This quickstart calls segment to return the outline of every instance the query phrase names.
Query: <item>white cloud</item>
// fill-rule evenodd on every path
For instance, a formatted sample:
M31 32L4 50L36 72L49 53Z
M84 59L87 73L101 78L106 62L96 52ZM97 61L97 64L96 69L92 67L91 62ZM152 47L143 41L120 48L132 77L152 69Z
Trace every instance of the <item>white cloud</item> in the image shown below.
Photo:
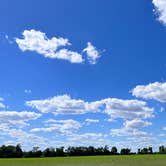
M9 128L5 128L1 129L0 127L1 134L6 135L12 138L14 138L14 145L18 143L22 145L26 150L31 148L35 146L38 146L42 148L42 147L46 147L48 144L48 140L46 138L30 133L27 132L22 130L22 129Z
M151 83L147 85L139 85L135 87L132 91L132 95L137 97L141 97L145 99L152 99L156 100L160 102L166 102L166 82L161 83L159 82L153 82L155 83Z
M87 119L89 118L85 119L86 124L88 125L96 123L99 123L99 120L97 119Z
M67 139L67 142L70 142L70 145L74 145L79 146L77 145L91 146L96 145L94 146L99 146L99 144L105 145L105 140L103 139L107 136L105 135L104 135L101 133L86 133L82 134L74 134L70 135Z
M42 100L36 100L28 101L27 100L26 105L36 109L44 113L48 113L50 112L54 114L78 114L93 113L98 112L105 113L109 115L110 115L111 119L115 119L119 118L126 119L132 119L137 118L144 119L153 117L154 108L149 108L146 104L146 102L137 100L125 100L113 98L108 98L97 101L89 102L79 99L73 99L68 95L63 95L61 96L57 96L50 98Z
M111 132L112 136L138 136L143 138L148 136L150 135L146 132L139 130L141 129L149 126L153 124L152 123L147 121L145 121L141 119L133 119L131 120L127 120L123 123L123 127L119 129L111 129Z
M62 49L60 50L55 53L55 57L59 59L62 59L70 61L72 63L82 63L84 61L81 54L77 53L79 52L71 51L66 49Z
M106 104L105 112L112 117L111 118L111 119L115 119L119 118L126 119L130 119L141 118L141 119L153 117L154 108L149 108L146 104L146 102L137 100L125 100L113 98L108 98L101 101Z
M146 137L150 135L146 132L139 130L145 127L148 127L152 123L142 120L154 117L153 112L154 114L154 109L147 106L147 104L145 101L135 100L126 100L114 98L108 98L97 101L89 102L79 99L73 99L68 95L63 95L61 96L57 96L47 99L43 100L39 100L27 101L26 104L31 107L35 108L44 113L52 112L54 114L78 114L93 113L98 112L108 114L112 120L116 119L120 119L119 118L124 120L123 127L119 129L112 129L111 132L112 136L135 136ZM60 127L56 122L58 121L52 119L47 122L48 123L53 123L54 125L42 128L32 129L33 132L45 131L50 132L54 131L62 133L71 133L71 131L75 131L76 129L73 130L72 126L66 130L63 129L63 123ZM76 137L72 137L73 141L81 139L86 136L88 137L90 135L81 135L81 137L76 135ZM94 119L86 119L85 122L90 123L98 123L98 120ZM71 140L71 135L70 138Z
M23 39L17 38L15 40L19 48L23 51L34 51L43 56L47 58L55 59L59 59L66 60L72 63L82 63L85 61L82 54L78 53L79 52L69 50L64 47L66 47L71 45L71 44L67 38L57 37L53 37L49 39L44 32L39 31L33 29L29 30L24 30L22 34L23 35ZM89 41L87 44L87 47L81 51L86 53L86 56L90 64L96 64L98 59L101 57L100 52L95 48L97 47L93 46ZM8 36L5 37L8 39Z
M111 135L114 136L136 136L143 137L148 135L146 132L138 130L138 129L123 128L119 128L121 129L111 129Z
M24 51L28 50L33 51L35 51L41 54L42 54L47 57L48 56L50 56L50 54L54 54L54 53L58 48L63 46L70 45L68 39L64 38L58 38L54 37L50 39L47 38L46 34L40 31L38 31L31 29L33 30L24 30L24 32L22 34L24 38L22 39L16 38L16 42L21 50Z
M30 134L24 130L23 129L24 127L29 125L28 123L29 121L38 119L38 118L42 115L34 112L22 111L23 112L12 111L0 111L0 135L3 136L7 136L12 139L14 139L15 144L19 143L23 145L25 148L25 146L28 148L35 146L39 146L43 144L45 140L43 138L30 133Z
M150 122L144 121L140 119L134 119L132 120L128 121L130 120L128 120L124 122L124 126L127 128L142 128L147 127L153 124Z
M23 34L22 32L23 38L23 39L16 38L16 42L21 50L24 51L34 51L42 55L47 58L60 59L67 60L71 62L72 63L82 63L83 61L82 55L76 52L67 50L68 49L61 49L61 47L71 45L68 40L68 39L60 37L59 38L55 37L52 37L50 40L46 35L46 34L40 31L38 31L31 29L33 30L24 30Z
M150 122L144 121L140 119L134 119L132 120L128 121L130 120L128 120L123 123L123 127L119 129L111 129L111 132L112 136L133 136L146 137L150 135L146 132L139 130L142 128L148 127L149 126L153 124Z
M152 0L153 6L154 4L155 10L154 11L156 12L158 16L158 20L164 24L165 26L166 24L166 0Z
M87 46L84 50L83 48L83 53L84 51L87 55L87 57L90 63L92 64L96 64L98 59L102 56L100 55L99 51L95 48L97 47L93 46L89 41L87 44Z
M82 100L78 99L73 99L68 95L64 95L60 96L56 96L48 99L43 100L39 100L27 101L26 104L27 105L33 108L35 108L44 113L53 112L51 113L58 114L82 114L90 112L96 112L100 111L99 107L101 104L97 102L86 102Z
M42 115L34 112L21 111L23 112L11 111L0 111L0 127L6 127L4 126L11 127L20 127L20 128L28 124L26 123L30 120L35 120L41 116Z
M81 124L77 121L71 119L65 120L55 120L51 119L51 120L46 121L46 123L51 123L47 126L49 127L35 128L31 129L31 132L56 132L62 134L69 134L74 132L80 128L81 126Z

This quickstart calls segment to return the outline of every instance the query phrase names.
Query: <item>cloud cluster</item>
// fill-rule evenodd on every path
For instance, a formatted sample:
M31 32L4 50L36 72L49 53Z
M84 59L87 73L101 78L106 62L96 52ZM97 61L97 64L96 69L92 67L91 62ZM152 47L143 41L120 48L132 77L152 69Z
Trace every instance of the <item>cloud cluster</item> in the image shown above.
M79 145L83 145L85 146L90 145L99 146L99 144L100 144L104 145L105 143L104 138L107 136L102 134L102 133L86 133L82 134L74 134L70 135L67 139L68 142L70 142L70 145L77 145L77 147L79 143Z
M43 56L47 58L55 59L59 59L66 60L72 63L83 63L84 61L82 54L78 53L79 52L69 50L66 48L63 47L70 46L71 44L67 38L57 37L53 37L50 39L47 37L45 33L32 29L30 30L24 30L23 34L22 32L23 37L22 39L18 38L15 40L19 47L22 51L34 51ZM83 49L83 52L87 53L87 57L89 61L90 64L94 64L96 63L98 58L101 56L96 48L89 42L87 44L87 48Z
M74 132L80 128L81 126L81 124L77 121L71 119L65 120L55 120L51 119L47 121L46 120L47 126L48 127L36 128L31 129L31 132L52 132L59 133L64 135L65 134L70 134Z
M143 128L151 125L151 123L143 119L148 119L154 117L154 109L147 106L147 104L145 101L135 100L126 100L114 98L109 98L103 99L96 101L89 102L79 99L74 99L70 97L72 96L67 95L63 95L61 96L55 96L51 98L40 100L27 101L26 104L27 105L33 108L35 108L44 113L52 113L57 115L58 114L80 114L93 113L97 112L102 113L109 115L111 119L121 119L124 121L123 126L122 128L116 129L112 129L111 131L111 135L114 136L138 136L143 137L148 136L148 133L140 130ZM33 131L47 131L45 132L57 131L63 133L67 132L63 130L63 124L60 128L56 123L55 126L51 126L46 128L39 128L31 130ZM88 119L88 117L85 121L86 124L97 123L100 121L96 119ZM49 120L55 123L57 121L53 120ZM76 139L81 139L78 137L78 135ZM72 125L69 130L72 129ZM76 138L73 138L74 141ZM78 124L78 128L80 127Z
M139 85L135 87L132 91L132 95L137 97L141 97L145 99L152 99L156 100L160 102L166 102L166 82L161 83L159 82L153 82L155 83L151 83L147 85Z
M26 105L36 109L44 113L46 113L50 112L54 114L80 114L91 113L100 112L108 114L112 118L114 119L119 118L125 119L142 118L148 118L153 117L153 115L154 109L147 106L146 107L146 102L137 100L125 100L113 98L108 98L97 101L89 102L79 99L72 99L71 96L67 95L63 95L61 96L54 96L54 97L42 100L36 100L28 101L27 100Z
M15 140L14 144L19 143L23 145L24 147L27 146L27 148L39 145L39 146L44 144L45 140L44 138L40 137L25 131L25 127L29 126L29 122L32 120L37 120L42 115L34 112L26 111L19 112L15 111L0 111L0 130L1 136L7 136L10 138L16 139Z
M150 122L144 121L140 119L134 119L130 121L128 119L124 124L124 126L127 128L133 128L131 129L135 128L135 129L147 127L153 124Z
M165 26L166 24L166 0L152 0L153 6L154 4L155 10L154 11L156 12L158 16L158 20L164 24Z
M101 101L106 104L105 112L112 117L111 118L111 119L115 119L119 118L126 119L132 119L139 118L144 119L153 117L154 109L147 106L147 103L143 101L137 100L126 100L114 98L108 98Z
M145 121L141 119L133 119L131 120L126 120L123 124L123 128L117 129L113 129L111 130L111 134L114 136L136 136L143 137L147 136L146 137L150 135L146 132L139 130L142 128L147 127L153 124L150 122Z
M18 127L20 128L27 125L27 122L31 120L35 120L37 119L42 115L34 112L22 111L23 112L12 111L0 111L0 127L3 128L4 126L11 127Z

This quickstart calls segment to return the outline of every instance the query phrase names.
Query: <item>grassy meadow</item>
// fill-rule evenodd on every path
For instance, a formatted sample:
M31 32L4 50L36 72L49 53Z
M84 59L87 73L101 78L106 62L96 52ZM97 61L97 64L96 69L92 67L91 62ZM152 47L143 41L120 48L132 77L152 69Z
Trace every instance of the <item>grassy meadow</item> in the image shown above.
M67 157L47 158L30 158L12 159L0 159L0 166L166 166L166 155L134 155L132 156L103 156L83 157Z

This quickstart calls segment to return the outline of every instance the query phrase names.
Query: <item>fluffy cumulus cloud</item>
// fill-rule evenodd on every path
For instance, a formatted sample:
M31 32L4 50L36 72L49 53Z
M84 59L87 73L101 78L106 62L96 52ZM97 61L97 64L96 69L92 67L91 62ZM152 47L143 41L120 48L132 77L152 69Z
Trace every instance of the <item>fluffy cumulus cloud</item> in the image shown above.
M144 119L148 118L153 117L153 115L154 109L147 106L146 102L137 100L125 100L114 98L108 98L101 101L104 102L106 106L105 111L107 114L111 116L111 119L115 119L119 118L126 119L143 118Z
M6 141L10 143L11 146L11 144L15 145L18 144L18 143L22 145L22 146L25 150L29 150L33 147L36 147L37 146L42 148L47 147L48 143L48 139L45 138L41 136L36 135L32 133L29 133L29 132L22 129L11 128L7 128L8 127L4 128L0 128L1 135L7 136L11 139L10 141ZM13 140L14 138L14 141L11 141Z
M31 146L37 145L41 147L45 147L48 146L48 139L54 140L55 142L59 142L59 138L63 138L63 139L60 145L66 145L64 146L72 145L76 146L81 145L92 145L96 146L103 145L112 137L110 136L125 136L132 139L139 136L142 139L149 138L150 134L143 130L146 126L147 127L153 124L146 120L152 118L154 113L154 109L147 106L147 104L145 101L135 100L128 100L113 98L107 98L95 101L85 101L81 99L77 99L73 98L69 95L61 95L41 100L37 100L27 101L26 105L32 108L36 109L42 113L29 112L27 111L18 112L16 111L0 111L0 128L1 136L7 136L12 139L6 141L16 140L15 142L23 144L25 148L25 146ZM93 113L105 114L113 120L121 119L123 122L121 128L110 129L112 133L108 135L103 133L94 133L93 129L89 128L89 133L83 133L84 129L88 127L89 124L94 124L102 122L98 119L86 117L85 121L80 122L74 119L59 119L63 114L63 118L66 115L71 117L71 115L80 115L84 114L91 115L88 113ZM54 115L59 115L56 120L50 113ZM31 120L36 120L36 123L31 124ZM51 137L47 137L46 135L51 135ZM49 116L45 115L45 114L49 113ZM48 120L48 117L53 118ZM42 114L42 118L38 118L41 116Z
M0 127L3 128L4 126L11 127L18 127L20 128L28 124L26 123L31 120L35 120L39 118L42 115L34 112L22 111L23 112L12 111L0 111Z
M19 143L25 147L29 148L35 146L43 146L45 142L45 139L43 138L28 132L29 131L25 131L25 127L29 126L29 122L32 120L36 120L42 115L37 113L28 111L16 112L18 111L0 111L0 135L6 137L6 136L10 139L15 140L14 143L14 144Z
M80 128L81 126L81 124L77 121L71 119L65 120L57 120L51 119L47 121L46 120L47 126L48 127L36 128L31 129L31 132L53 132L57 133L55 132L62 134L70 134L74 132Z
M96 47L92 45L93 44L89 42L88 41L87 46L84 50L83 48L83 53L84 51L87 55L88 59L91 64L96 64L98 59L101 57L100 53L99 52L96 48Z
M56 96L48 99L40 100L27 101L26 104L27 105L37 109L42 112L45 113L51 112L55 114L84 114L90 112L96 112L100 111L99 106L100 106L100 102L85 102L84 100L78 99L73 99L68 95L64 95L60 96Z
M134 119L130 121L128 119L125 123L124 121L124 126L127 128L142 128L147 127L151 125L152 125L152 123L147 121L144 121L140 119Z
M149 126L153 124L152 123L147 121L144 121L140 119L134 119L132 120L127 120L123 123L123 127L119 129L113 129L111 130L111 134L114 136L132 136L147 137L149 134L146 132L139 130L141 129Z
M70 97L72 96L67 95L63 95L61 96L57 96L50 98L42 100L36 100L28 101L27 100L26 105L37 109L42 112L45 113L51 112L55 114L80 114L91 113L100 112L108 114L112 119L122 118L123 119L128 119L141 118L145 119L148 118L153 117L153 115L154 109L147 106L146 102L137 100L125 100L113 98L108 98L97 101L88 102L80 99L74 99Z
M151 134L143 130L146 126L147 127L153 124L146 119L150 119L154 117L154 108L148 107L146 101L136 100L127 100L115 98L107 98L95 101L85 101L81 99L75 99L68 95L63 95L59 96L56 96L49 98L41 100L37 100L27 101L26 104L28 106L34 108L43 113L52 113L56 115L62 115L60 114L67 115L77 115L89 113L95 113L106 114L112 120L122 119L123 123L121 128L111 129L111 136L124 136L133 138L138 136L142 139L149 138ZM102 134L91 133L87 133L77 134L81 132L80 128L87 127L82 124L86 124L88 125L94 123L99 123L99 119L92 119L88 118L81 124L77 121L71 119L67 120L61 120L51 119L44 121L45 126L43 127L30 129L32 133L45 132L53 132L56 134L58 133L64 136L67 136L66 139L72 145L76 145L76 142L79 142L79 145L88 145L93 144L93 146L95 141L96 142L103 145L106 140L106 136Z
M114 119L120 118L123 119L124 123L123 122L123 127L115 129L111 129L111 135L114 136L126 136L135 137L139 136L140 138L149 137L149 134L141 129L149 126L153 124L152 123L144 120L144 119L148 119L154 117L153 112L154 114L154 109L152 108L147 107L146 102L137 100L130 100L112 99L106 99L107 103L108 102L106 110L107 113L110 114L111 118ZM110 101L113 100L113 102Z
M161 83L159 82L153 82L155 83L151 83L147 85L139 85L135 87L132 91L132 95L137 97L141 97L145 99L152 99L156 100L160 102L166 102L166 82Z
M34 51L43 56L47 58L55 59L59 59L66 60L72 63L83 63L84 61L82 54L78 53L79 52L69 50L66 48L63 47L70 46L71 44L67 38L57 37L53 37L49 39L44 32L39 31L32 29L30 30L24 30L22 34L23 36L23 38L22 39L18 38L15 39L16 43L17 43L19 48L23 51ZM96 48L89 42L88 41L87 47L82 51L85 52L86 52L87 58L90 64L96 64L97 60L100 56L100 55Z
M40 31L38 31L31 29L33 30L26 30L22 33L23 37L23 39L16 38L16 42L21 50L24 51L35 51L45 57L50 58L61 59L70 61L72 63L81 63L83 62L82 55L76 52L67 50L68 49L60 49L60 48L65 46L70 45L68 39L60 37L54 37L50 39L46 36L46 34Z
M166 24L166 0L152 0L152 2L155 8L155 12L158 16L158 20L164 24L165 26Z

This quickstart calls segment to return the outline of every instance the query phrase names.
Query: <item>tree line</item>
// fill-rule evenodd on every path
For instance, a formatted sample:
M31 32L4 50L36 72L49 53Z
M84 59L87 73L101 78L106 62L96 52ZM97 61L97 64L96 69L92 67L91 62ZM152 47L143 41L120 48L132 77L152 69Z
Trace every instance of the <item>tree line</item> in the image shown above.
M104 155L125 155L144 154L166 154L166 147L162 146L159 147L159 151L154 153L152 147L145 148L141 149L138 149L137 153L135 153L131 152L131 149L127 148L122 148L119 153L118 150L115 146L110 149L108 146L102 147L96 147L98 148L91 146L87 147L83 146L75 147L71 146L66 149L64 147L54 148L53 147L47 148L44 150L40 150L39 147L33 147L33 149L29 151L23 151L20 145L19 144L15 146L11 145L5 146L6 145L2 145L0 148L0 158L13 158L32 157L54 157L73 156L85 156Z

